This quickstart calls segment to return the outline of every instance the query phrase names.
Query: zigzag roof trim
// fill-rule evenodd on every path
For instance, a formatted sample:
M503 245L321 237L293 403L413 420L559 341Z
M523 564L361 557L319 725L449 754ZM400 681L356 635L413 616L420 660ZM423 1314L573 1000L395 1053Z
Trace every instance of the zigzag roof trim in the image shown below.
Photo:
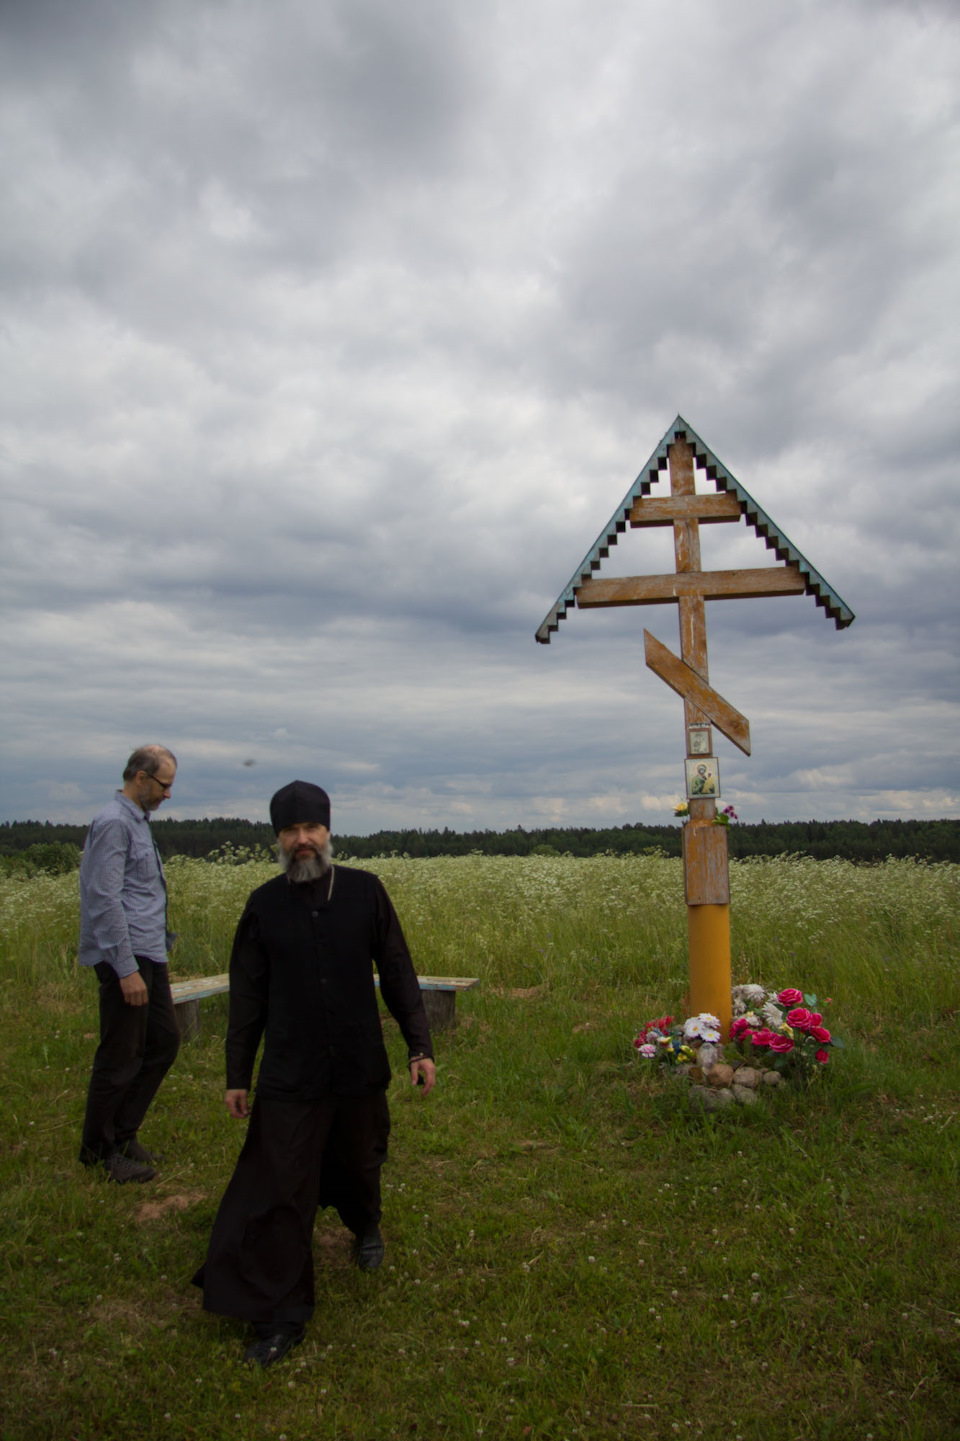
M695 462L720 489L734 494L748 523L782 562L798 565L806 590L834 621L837 629L847 628L856 618L851 610L716 457L679 414L668 430L592 547L587 553L537 631L535 640L546 645L572 605L581 586L600 566L627 527L634 502L647 495L663 470L668 467L668 447L675 440L686 439L694 448Z

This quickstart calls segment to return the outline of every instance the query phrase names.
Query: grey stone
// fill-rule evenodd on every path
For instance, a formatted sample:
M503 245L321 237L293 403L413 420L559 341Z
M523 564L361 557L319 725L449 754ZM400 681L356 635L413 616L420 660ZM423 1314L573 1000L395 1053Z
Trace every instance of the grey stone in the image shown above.
M759 1100L759 1096L757 1090L753 1087L741 1085L735 1083L732 1088L732 1093L737 1102L742 1105L748 1105L757 1104Z
M716 1043L705 1042L700 1045L697 1055L697 1063L705 1073L713 1066L724 1059L724 1051L722 1046Z
M707 1086L695 1086L690 1088L689 1095L690 1104L695 1108L710 1111L721 1109L734 1103L733 1091L728 1088L718 1089Z

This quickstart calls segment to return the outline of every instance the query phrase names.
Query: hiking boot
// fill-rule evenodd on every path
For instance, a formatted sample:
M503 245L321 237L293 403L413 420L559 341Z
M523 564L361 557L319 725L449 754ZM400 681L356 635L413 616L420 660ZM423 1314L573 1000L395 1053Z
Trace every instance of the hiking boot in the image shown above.
M120 1155L130 1160L150 1166L162 1163L165 1158L159 1153L153 1153L148 1150L134 1137L118 1146Z
M374 1226L361 1235L355 1236L353 1244L353 1260L361 1271L373 1271L379 1268L383 1260L384 1254L384 1242L378 1226Z
M119 1184L123 1184L131 1182L146 1182L155 1178L156 1172L153 1167L136 1161L117 1152L103 1160L103 1166L109 1179Z

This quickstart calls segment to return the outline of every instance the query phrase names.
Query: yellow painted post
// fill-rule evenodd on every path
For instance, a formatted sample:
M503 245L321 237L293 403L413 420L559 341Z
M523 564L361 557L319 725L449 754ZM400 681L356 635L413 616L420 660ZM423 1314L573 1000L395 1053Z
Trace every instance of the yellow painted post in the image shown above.
M688 924L691 1014L711 1013L721 1021L723 1040L729 1039L731 1016L731 982L729 905L701 905L688 907Z
M689 803L690 818L683 830L683 847L685 898L687 902L691 1014L709 1013L719 1017L724 1041L728 1039L731 1020L731 980L728 847L726 827L715 823L716 803L711 799L692 799Z

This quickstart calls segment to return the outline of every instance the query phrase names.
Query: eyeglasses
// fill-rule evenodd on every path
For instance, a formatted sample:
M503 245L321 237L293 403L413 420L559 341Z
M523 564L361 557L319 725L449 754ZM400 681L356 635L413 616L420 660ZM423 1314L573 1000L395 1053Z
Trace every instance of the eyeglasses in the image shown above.
M162 782L156 775L152 775L145 772L143 773L147 775L147 778L159 786L164 791L168 791L172 789L173 781L167 782Z

